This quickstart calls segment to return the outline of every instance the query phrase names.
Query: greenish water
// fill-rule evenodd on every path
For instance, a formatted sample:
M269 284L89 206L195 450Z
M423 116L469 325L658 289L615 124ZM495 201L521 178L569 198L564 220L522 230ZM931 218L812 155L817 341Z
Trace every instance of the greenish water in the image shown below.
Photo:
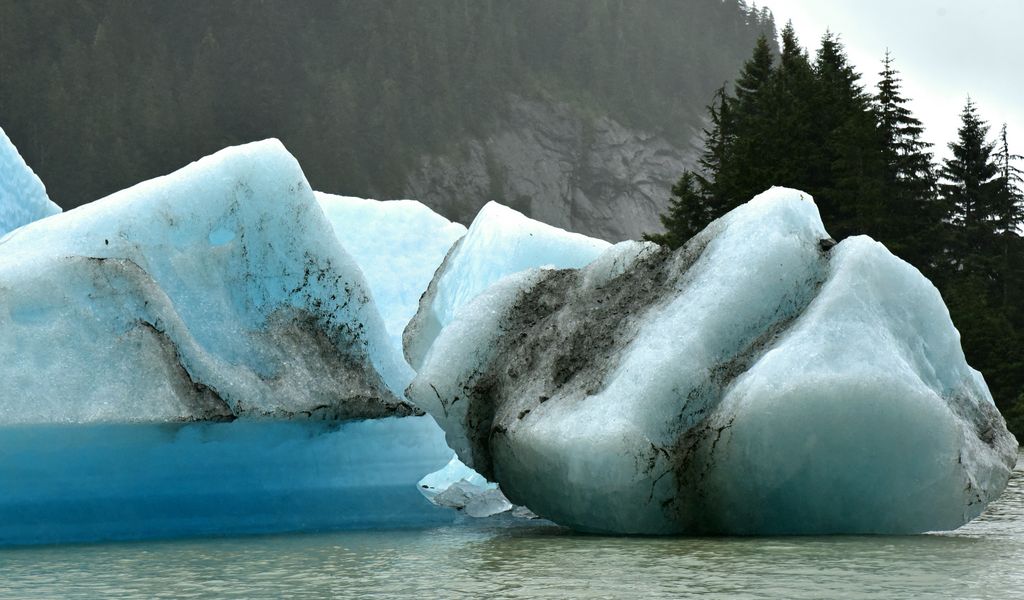
M1020 461L1007 491L981 518L956 532L909 537L699 538L620 538L576 535L542 521L489 521L426 530L374 531L161 542L21 548L0 550L0 598L392 598L656 598L660 597L757 598L1024 598L1024 461Z

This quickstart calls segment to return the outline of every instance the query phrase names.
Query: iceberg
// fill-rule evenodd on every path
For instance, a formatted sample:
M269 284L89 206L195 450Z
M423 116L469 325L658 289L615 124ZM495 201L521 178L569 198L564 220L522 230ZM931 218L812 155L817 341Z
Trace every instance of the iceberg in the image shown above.
M340 420L410 415L418 411L403 398L403 389L413 374L391 342L359 267L339 244L297 163L278 141L270 140L222 150L167 176L148 181L71 211L19 228L0 241L0 382L0 424L205 421L238 418Z
M430 416L344 422L237 420L231 423L57 424L0 427L0 489L0 546L197 536L350 529L421 527L453 523L459 514L426 501L415 487L422 474L444 464L451 453Z
M937 289L916 270L867 237L852 237L836 245L826 231L811 197L796 190L773 188L716 221L676 252L647 243L626 242L610 247L583 269L529 269L497 281L455 307L420 366L406 395L438 421L461 461L498 485L510 501L558 523L583 531L624 534L746 534L912 533L956 528L979 514L1004 489L1016 457L1017 442L1006 428L982 376L966 364L957 332Z
M563 230L531 219L512 209L492 201L482 208L472 222L467 233L453 245L422 295L417 312L406 328L403 337L405 357L414 370L419 368L440 331L449 323L460 308L503 277L532 268L568 268L585 266L610 246L608 242Z
M0 127L0 237L9 232L25 224L59 213L61 209L48 198L43 184L23 159L4 131Z
M376 306L382 315L388 336L397 353L402 354L402 332L416 312L420 297L453 244L467 232L465 226L447 220L419 202L410 200L377 201L315 192L316 198L328 219L340 243L358 265L366 279Z
M416 489L419 478L445 465L452 455L436 422L403 398L411 373L374 303L372 286L342 246L297 163L277 140L225 149L177 171L68 212L20 227L0 240L0 448L0 545L350 528L421 526L452 521L455 513L426 501ZM416 307L403 287L380 285L391 319ZM425 288L432 266L410 266ZM449 238L460 232L437 225Z
M453 457L443 469L431 473L421 479L418 484L421 494L436 505L462 511L470 517L481 518L510 511L514 508L494 483L488 481L464 464L457 457Z

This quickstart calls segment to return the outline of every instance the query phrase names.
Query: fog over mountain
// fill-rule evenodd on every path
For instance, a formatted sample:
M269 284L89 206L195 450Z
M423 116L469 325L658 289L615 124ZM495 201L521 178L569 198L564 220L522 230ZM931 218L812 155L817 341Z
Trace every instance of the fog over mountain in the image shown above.
M774 38L775 26L770 14L737 0L651 1L594 0L544 1L451 0L436 2L359 0L295 2L140 3L121 0L0 3L0 124L47 186L53 201L68 209L178 167L224 146L277 136L299 160L314 187L329 192L376 198L415 197L447 216L466 223L487 200L497 200L547 222L613 241L661 228L656 215L667 206L670 186L695 159L707 104L716 89L733 78L762 32Z

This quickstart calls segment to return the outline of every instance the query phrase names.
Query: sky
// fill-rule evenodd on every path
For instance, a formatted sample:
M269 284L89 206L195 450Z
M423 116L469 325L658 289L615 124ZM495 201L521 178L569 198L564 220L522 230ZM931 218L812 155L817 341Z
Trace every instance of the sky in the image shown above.
M872 93L886 48L892 52L895 67L902 75L904 96L911 99L910 108L925 125L925 140L934 144L933 151L940 157L948 156L947 143L956 139L960 113L969 94L983 119L991 125L990 136L994 138L1003 122L1007 123L1011 151L1024 155L1024 0L758 0L757 5L770 7L780 30L791 19L802 44L814 55L822 34L828 29L840 35L850 59Z

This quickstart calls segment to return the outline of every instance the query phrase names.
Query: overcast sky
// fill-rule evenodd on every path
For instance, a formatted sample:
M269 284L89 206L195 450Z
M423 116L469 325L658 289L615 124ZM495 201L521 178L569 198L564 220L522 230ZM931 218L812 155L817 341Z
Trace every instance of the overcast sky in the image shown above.
M821 35L828 29L840 35L852 62L873 93L886 47L890 50L903 79L904 95L911 99L910 107L926 127L925 138L936 146L932 149L940 156L947 156L946 144L955 139L961 110L969 93L984 120L989 122L993 138L1002 122L1007 122L1011 151L1024 155L1024 0L760 0L756 4L771 8L780 30L787 20L792 20L802 44L814 55Z

